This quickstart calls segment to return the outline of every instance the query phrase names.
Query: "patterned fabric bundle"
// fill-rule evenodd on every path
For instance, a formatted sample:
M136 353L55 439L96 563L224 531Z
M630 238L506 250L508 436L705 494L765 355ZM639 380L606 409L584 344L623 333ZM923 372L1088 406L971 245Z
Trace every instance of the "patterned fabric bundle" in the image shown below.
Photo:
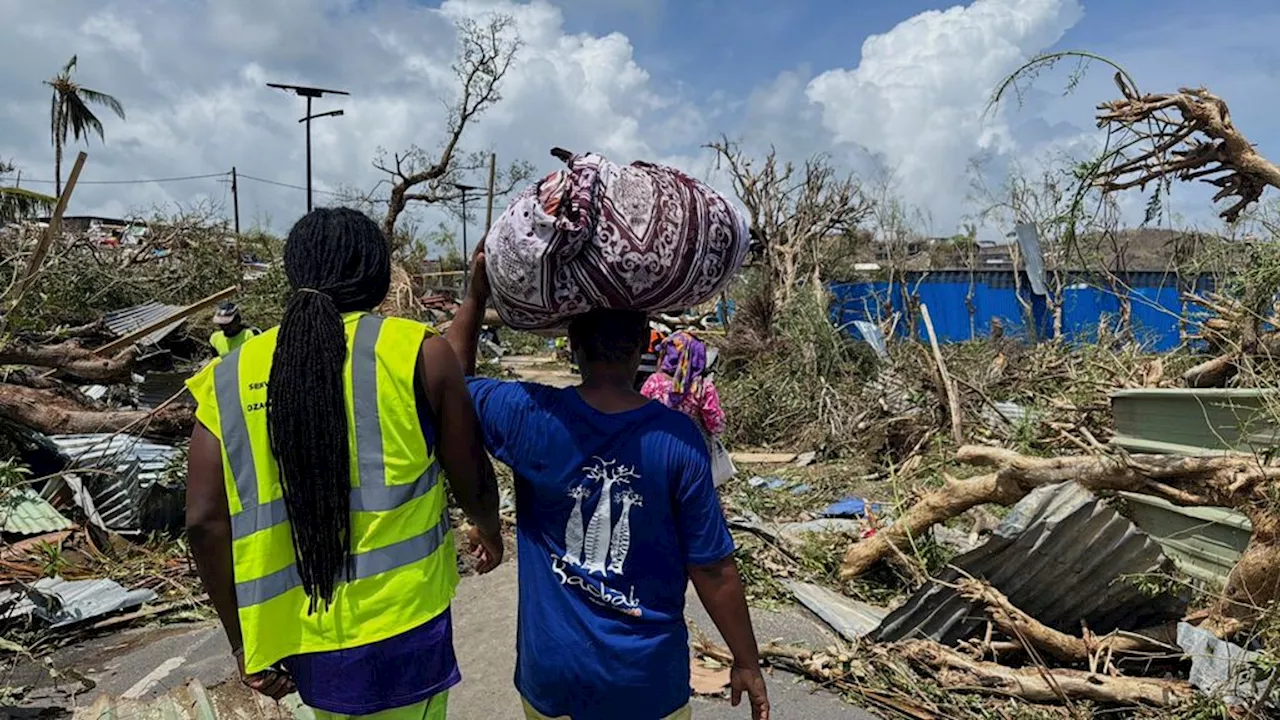
M746 219L722 194L675 169L641 162L622 167L594 154L572 156L562 151L552 151L570 167L551 174L519 195L493 225L485 241L488 272L494 305L506 325L521 330L554 331L563 329L571 317L598 308L636 310L650 313L682 310L710 300L730 282L748 255L749 237Z

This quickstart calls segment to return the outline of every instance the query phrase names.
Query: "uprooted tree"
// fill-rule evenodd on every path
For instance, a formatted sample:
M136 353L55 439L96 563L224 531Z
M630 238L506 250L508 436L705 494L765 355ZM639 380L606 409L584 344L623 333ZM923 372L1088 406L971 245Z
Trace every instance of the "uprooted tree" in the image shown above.
M1258 201L1267 187L1280 188L1280 168L1262 156L1232 122L1227 104L1205 88L1182 88L1176 93L1140 94L1129 79L1117 72L1115 79L1123 98L1099 105L1098 126L1112 132L1125 134L1118 149L1100 171L1094 182L1107 193L1144 186L1164 179L1199 180L1219 188L1213 202L1234 198L1235 202L1220 213L1226 222L1235 222L1246 207Z
M445 101L447 118L443 140L434 152L415 145L402 152L394 152L389 162L384 154L373 162L376 168L387 174L391 188L381 226L387 241L397 245L397 223L411 202L427 204L454 204L461 200L463 191L458 187L465 181L474 183L482 169L487 175L490 159L489 152L469 151L463 148L464 135L478 118L502 100L501 86L521 47L512 16L493 13L483 24L466 18L456 25L458 52L452 69L459 86L455 96ZM496 168L495 195L504 195L531 176L532 167L524 161L516 161L503 168Z
M1151 494L1180 506L1231 507L1249 518L1254 529L1251 540L1229 578L1226 590L1202 620L1205 628L1225 639L1248 629L1272 602L1280 600L1280 466L1265 464L1256 458L1233 456L1204 458L1146 455L1096 455L1037 459L1002 449L968 446L959 449L956 459L969 465L993 467L993 472L962 480L948 477L942 488L926 493L892 525L876 535L851 546L844 556L840 575L853 579L893 553L893 548L909 547L912 539L976 506L987 504L1013 505L1039 487L1071 480L1092 491L1109 492L1127 491Z
M752 159L736 142L723 138L707 146L716 153L718 167L728 171L737 195L749 213L753 240L760 243L764 265L762 283L757 299L763 307L755 310L757 328L751 328L767 336L771 332L770 323L775 313L791 304L803 281L808 280L812 291L824 298L822 282L823 254L834 240L851 235L871 211L871 206L854 174L841 175L827 155L815 155L799 166L780 160L774 148L761 160Z

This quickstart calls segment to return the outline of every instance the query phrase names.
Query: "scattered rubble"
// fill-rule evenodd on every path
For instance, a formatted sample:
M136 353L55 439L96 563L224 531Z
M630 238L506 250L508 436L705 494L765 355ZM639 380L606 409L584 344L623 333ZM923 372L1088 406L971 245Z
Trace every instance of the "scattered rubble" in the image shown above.
M75 720L103 720L107 718L139 720L315 720L314 712L302 704L297 695L288 696L278 703L249 690L239 683L227 683L207 690L197 679L155 699L147 701L122 697L101 697L90 706L77 709L72 716Z

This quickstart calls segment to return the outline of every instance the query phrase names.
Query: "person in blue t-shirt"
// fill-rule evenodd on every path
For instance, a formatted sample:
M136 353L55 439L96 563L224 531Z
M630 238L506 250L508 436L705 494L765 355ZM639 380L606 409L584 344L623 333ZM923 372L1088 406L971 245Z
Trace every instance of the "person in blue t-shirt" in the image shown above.
M730 686L735 707L746 693L755 720L768 720L769 704L743 587L733 556L735 548L713 486L708 448L700 431L687 416L643 397L634 387L635 374L648 339L647 316L634 312L594 311L571 320L569 339L582 370L581 386L562 389L529 383L470 378L469 383L488 451L515 471L519 592L516 681L528 719L655 720L690 718L689 647L684 615L685 591L690 580L734 656ZM489 293L482 247L474 260L469 291L447 334L467 374L474 374L477 337Z

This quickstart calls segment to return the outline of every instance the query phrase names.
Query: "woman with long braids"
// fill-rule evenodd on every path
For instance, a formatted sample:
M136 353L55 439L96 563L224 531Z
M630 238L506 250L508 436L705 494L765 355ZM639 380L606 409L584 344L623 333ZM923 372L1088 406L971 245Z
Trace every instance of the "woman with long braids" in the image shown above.
M477 421L457 357L445 341L422 323L371 314L389 292L391 264L388 245L374 222L352 209L318 209L302 218L289 233L283 265L293 291L280 324L211 363L187 383L199 405L189 453L187 527L200 576L220 618L247 686L277 699L295 689L321 719L378 714L379 720L438 720L444 718L448 689L461 679L453 652L450 605L458 579L443 478L474 526L480 572L491 570L502 560L497 487L482 448Z

